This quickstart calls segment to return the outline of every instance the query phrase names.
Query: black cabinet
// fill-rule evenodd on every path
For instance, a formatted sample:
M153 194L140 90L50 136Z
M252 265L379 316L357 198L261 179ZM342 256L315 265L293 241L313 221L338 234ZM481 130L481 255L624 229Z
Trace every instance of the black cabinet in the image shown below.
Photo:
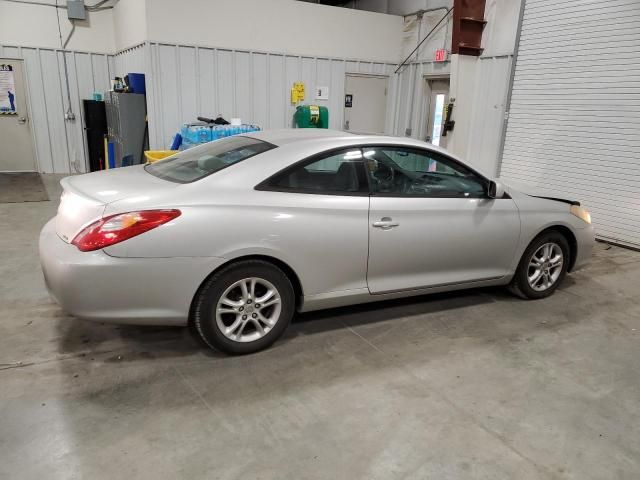
M105 138L107 134L107 125L105 103L104 101L87 100L83 100L86 137L89 157L89 168L91 172L106 169Z

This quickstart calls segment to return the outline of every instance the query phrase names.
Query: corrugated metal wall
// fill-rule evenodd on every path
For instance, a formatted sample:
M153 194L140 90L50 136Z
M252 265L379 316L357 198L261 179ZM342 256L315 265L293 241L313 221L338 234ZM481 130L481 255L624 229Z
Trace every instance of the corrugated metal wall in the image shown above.
M410 63L402 67L398 74L392 75L390 84L396 89L391 98L392 117L387 132L392 135L405 136L408 129L412 130L410 136L417 139L424 140L427 133L428 114L427 110L426 85L427 78L445 78L449 77L450 67L449 62L437 63L430 61L422 61L418 63Z
M393 75L394 64L341 59L298 56L264 52L232 50L170 44L150 43L149 49L151 85L148 84L150 120L150 142L153 147L166 147L182 123L192 121L198 116L215 116L219 114L226 118L239 117L244 121L257 124L265 128L280 128L291 127L295 108L289 101L290 89L295 81L303 81L306 87L306 103L315 103L328 106L331 128L343 129L343 106L345 78L347 73L372 74L390 76L386 126L393 132L395 96L403 93L396 88L398 77ZM329 101L315 100L313 91L316 86L329 86Z
M76 120L72 122L65 121L64 114L68 107L64 79L63 52L60 50L0 45L0 57L6 57L24 59L28 90L30 99L30 118L35 137L35 148L39 171L46 173L69 173L86 171L87 159L83 126L82 98L90 98L93 92L103 92L109 88L109 79L113 70L113 59L110 55L81 52L66 52L71 92L71 107L76 116Z
M123 76L129 73L147 73L148 68L147 63L147 55L148 49L146 44L143 43L124 50L117 53L113 56L114 72L114 76L125 77Z
M501 142L512 61L513 56L510 54L494 56L480 57L478 61L473 103L471 110L471 127L467 143L466 153L462 154L472 165L489 175L497 176Z
M46 173L64 173L85 172L87 163L81 103L81 99L90 97L94 91L103 92L109 88L110 79L131 72L147 73L147 97L151 148L167 148L182 123L192 121L199 115L210 116L238 117L266 128L291 128L295 107L289 102L289 91L294 81L303 81L307 89L307 103L325 104L330 110L330 128L342 129L345 77L349 73L389 76L385 129L388 134L403 135L410 125L415 138L423 138L426 127L426 100L424 96L424 76L432 74L449 75L449 64L426 62L407 64L399 74L394 74L395 64L346 59L322 58L177 45L152 43L139 45L113 55L72 52L66 52L71 80L72 107L77 119L73 122L65 122L64 115L67 105L63 74L62 51L56 50L5 46L0 51L5 56L25 59L32 108L31 117L36 139L36 148L40 170ZM329 86L330 101L314 100L313 89L317 86Z

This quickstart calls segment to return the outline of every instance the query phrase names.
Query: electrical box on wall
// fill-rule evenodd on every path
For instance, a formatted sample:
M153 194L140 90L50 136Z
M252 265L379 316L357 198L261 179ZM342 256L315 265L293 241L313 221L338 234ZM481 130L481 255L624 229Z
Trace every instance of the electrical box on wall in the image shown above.
M86 20L86 12L84 2L84 0L67 0L67 12L69 20Z

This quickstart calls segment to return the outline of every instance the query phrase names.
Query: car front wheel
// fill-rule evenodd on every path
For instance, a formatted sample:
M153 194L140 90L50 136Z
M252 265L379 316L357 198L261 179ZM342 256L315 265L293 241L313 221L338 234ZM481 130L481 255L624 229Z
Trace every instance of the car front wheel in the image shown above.
M566 238L556 230L543 233L534 239L525 251L522 257L515 275L510 286L512 291L523 298L532 299L545 298L554 292L565 277L568 267L570 250Z
M215 349L232 354L243 354L252 353L266 348L272 344L283 334L290 322L295 308L294 290L288 277L282 270L270 263L260 260L250 260L237 263L223 269L207 280L197 295L193 316L194 327L206 344Z

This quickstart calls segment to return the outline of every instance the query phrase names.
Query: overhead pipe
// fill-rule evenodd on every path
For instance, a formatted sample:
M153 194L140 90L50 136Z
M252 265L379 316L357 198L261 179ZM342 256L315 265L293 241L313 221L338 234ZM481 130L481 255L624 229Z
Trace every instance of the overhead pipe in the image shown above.
M403 15L404 18L411 16L424 15L425 13L429 13L435 11L443 10L447 10L447 7L434 7L436 8L423 9L407 14Z

